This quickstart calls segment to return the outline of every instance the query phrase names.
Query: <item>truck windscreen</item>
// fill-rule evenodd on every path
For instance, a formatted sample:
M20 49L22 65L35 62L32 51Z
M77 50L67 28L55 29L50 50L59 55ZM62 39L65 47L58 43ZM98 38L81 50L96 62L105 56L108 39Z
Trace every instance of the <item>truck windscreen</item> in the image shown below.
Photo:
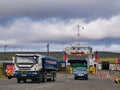
M18 63L25 63L29 64L27 63L33 64L37 63L37 57L32 57L34 56L29 57L25 56L17 56L15 62Z

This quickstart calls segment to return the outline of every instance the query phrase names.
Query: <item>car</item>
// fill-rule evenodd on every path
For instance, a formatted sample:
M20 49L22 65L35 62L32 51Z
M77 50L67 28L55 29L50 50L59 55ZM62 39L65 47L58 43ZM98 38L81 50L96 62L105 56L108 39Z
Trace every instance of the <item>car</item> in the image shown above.
M81 79L89 80L88 79L88 72L86 67L78 67L75 69L74 76L74 80Z

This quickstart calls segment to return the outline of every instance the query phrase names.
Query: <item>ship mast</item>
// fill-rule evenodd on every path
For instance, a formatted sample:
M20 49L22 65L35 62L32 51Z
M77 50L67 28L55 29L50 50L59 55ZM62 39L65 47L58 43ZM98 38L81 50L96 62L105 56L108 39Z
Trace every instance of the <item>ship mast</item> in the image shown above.
M78 31L77 33L78 45L80 45L80 35L79 28L80 30L80 25L79 24L77 25Z
M78 45L80 45L80 28L84 29L84 28L81 24L81 27L78 23L77 28L78 28L77 37Z

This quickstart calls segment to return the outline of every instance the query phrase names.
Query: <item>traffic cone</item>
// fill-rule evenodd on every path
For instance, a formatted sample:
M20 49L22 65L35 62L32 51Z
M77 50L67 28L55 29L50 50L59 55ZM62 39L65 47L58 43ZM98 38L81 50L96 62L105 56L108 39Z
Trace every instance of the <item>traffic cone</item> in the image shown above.
M98 77L98 73L97 73L94 75Z
M114 75L114 82L117 83L118 83L116 80L116 78L117 80L116 75Z
M115 74L113 79L114 79L115 82L116 78L116 76Z
M109 75L107 73L106 75L106 79L109 79Z

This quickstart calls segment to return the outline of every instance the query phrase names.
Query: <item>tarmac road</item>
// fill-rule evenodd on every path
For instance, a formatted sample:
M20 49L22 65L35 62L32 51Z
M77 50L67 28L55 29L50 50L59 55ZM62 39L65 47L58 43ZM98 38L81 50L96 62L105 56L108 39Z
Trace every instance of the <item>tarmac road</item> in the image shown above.
M114 80L107 80L100 77L92 76L94 75L89 75L89 79L87 80L74 80L72 75L66 74L58 74L57 77L56 81L54 82L39 83L34 83L30 81L29 81L25 83L21 82L22 83L18 84L16 79L14 78L10 80L6 79L8 78L4 79L0 79L0 90L120 90L120 84L117 84L112 81Z

